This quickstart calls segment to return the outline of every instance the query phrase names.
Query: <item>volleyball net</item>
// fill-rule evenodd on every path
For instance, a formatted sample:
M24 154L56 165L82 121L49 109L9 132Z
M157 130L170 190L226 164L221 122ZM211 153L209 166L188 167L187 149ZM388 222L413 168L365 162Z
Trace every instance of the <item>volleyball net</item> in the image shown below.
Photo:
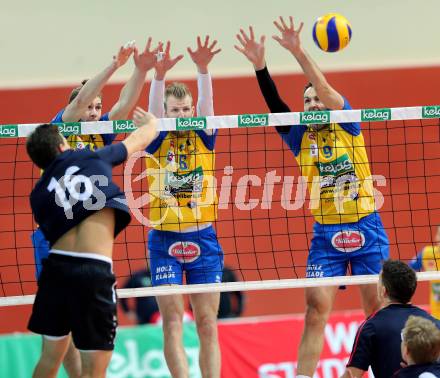
M390 241L390 257L408 262L425 246L435 244L434 233L440 222L440 106L265 114L252 114L158 120L158 127L160 131L219 129L215 150L216 160L212 187L218 195L217 216L214 224L220 244L224 252L225 264L234 271L240 282L170 287L119 289L119 297L222 291L276 289L316 286L364 284L377 282L377 276L347 276L328 278L305 278L307 257L313 235L314 219L310 211L312 198L292 152L277 133L274 126L360 122L371 169L376 204ZM34 254L30 236L37 226L33 219L29 204L29 194L41 174L26 155L25 138L38 124L0 125L0 305L12 305L32 303L36 289ZM139 158L113 170L114 181L126 191L134 218L129 227L116 239L113 256L115 272L119 286L133 274L148 265L147 239L149 206L142 198L150 189L145 176L146 168L145 158ZM64 135L117 134L118 141L135 128L131 121L60 123L60 130ZM433 271L418 273L418 280L440 279L440 261L433 260Z

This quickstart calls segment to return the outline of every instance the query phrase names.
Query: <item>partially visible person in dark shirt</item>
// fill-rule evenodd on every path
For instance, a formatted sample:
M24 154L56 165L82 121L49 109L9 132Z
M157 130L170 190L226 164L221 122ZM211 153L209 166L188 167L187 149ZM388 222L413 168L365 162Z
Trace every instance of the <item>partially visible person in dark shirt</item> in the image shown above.
M389 378L401 368L402 359L401 350L401 333L408 318L412 315L428 319L435 323L440 330L440 322L424 310L410 304L417 286L417 278L415 272L404 262L397 260L388 260L384 262L377 286L379 299L383 303L383 307L361 324L357 332L346 371L341 378L361 378L371 365L375 378Z
M218 315L218 319L226 318L240 317L242 313L244 308L244 302L245 298L244 294L240 291L233 291L231 292L222 292L220 298L220 303ZM223 275L222 282L237 282L237 277L233 270L225 266L223 270Z
M438 360L440 356L440 331L431 320L415 316L410 316L407 321L401 335L402 336L401 351L403 359L407 364L407 366L398 371L394 376L398 378L431 378L440 377L440 363Z
M154 296L150 296L146 297L137 297L133 298L133 305L130 303L128 298L120 298L119 300L121 307L124 312L131 320L135 320L139 324L155 323L153 322L159 309L156 300ZM151 287L151 274L149 270L145 269L136 272L124 283L123 288L128 288Z

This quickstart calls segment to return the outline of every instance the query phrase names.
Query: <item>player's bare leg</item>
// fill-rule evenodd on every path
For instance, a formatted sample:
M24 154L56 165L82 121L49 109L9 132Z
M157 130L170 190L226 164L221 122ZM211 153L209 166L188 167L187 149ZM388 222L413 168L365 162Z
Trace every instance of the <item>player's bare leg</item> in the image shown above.
M85 351L80 353L81 357L82 371L81 378L106 378L106 371L112 356L112 351Z
M54 340L43 337L42 346L42 353L40 358L34 370L32 378L54 378L56 377L64 356L66 352L70 342L70 337L66 336L66 337L59 339Z
M366 317L370 316L373 313L379 309L381 304L380 303L377 294L377 284L372 284L368 285L359 285L361 296L363 309Z
M183 324L184 304L182 295L168 295L156 297L163 322L164 344L164 353L167 364L173 378L188 378L189 372L187 357L183 345L182 337L183 333Z
M67 351L64 357L63 364L64 368L66 371L69 378L79 378L81 375L81 359L80 354L78 350L74 345L72 341L69 344ZM71 339L71 337L68 338Z
M316 369L323 346L324 338L324 330L333 305L334 299L339 287L312 287L305 289L306 301L306 310L304 328L302 337L299 348L298 359L297 375L302 375L312 377Z
M220 349L218 341L217 316L220 298L220 293L202 293L198 294L190 294L191 302L195 318L200 344L199 362L202 375L203 378L219 378L220 376L221 358Z

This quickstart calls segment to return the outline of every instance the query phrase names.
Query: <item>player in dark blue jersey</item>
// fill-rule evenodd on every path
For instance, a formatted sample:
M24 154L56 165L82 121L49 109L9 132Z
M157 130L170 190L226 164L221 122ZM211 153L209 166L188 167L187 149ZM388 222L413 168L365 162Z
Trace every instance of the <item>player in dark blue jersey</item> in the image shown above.
M378 284L378 297L383 302L383 307L367 319L358 329L353 346L351 355L347 365L347 369L342 378L362 377L370 366L376 378L387 378L392 377L394 373L400 369L402 360L401 349L401 334L406 322L411 315L425 318L434 322L440 330L440 322L422 309L409 304L417 286L417 280L415 272L406 264L400 261L387 260L383 265Z
M402 333L402 340L401 349L403 360L407 363L406 367L398 371L394 376L398 378L431 378L440 377L440 331L432 321L421 317L410 316L406 323Z
M72 91L69 97L67 106L58 112L51 122L55 123L85 121L105 121L126 119L129 113L137 102L144 84L147 72L154 67L157 59L156 55L161 45L160 43L155 49L151 50L152 39L150 37L144 50L141 54L133 43L128 43L120 48L117 54L113 57L112 62L93 78L83 81L82 85ZM108 113L102 114L102 89L116 70L127 62L132 53L135 67L132 75L121 91L120 98ZM72 148L86 148L93 150L111 144L115 138L116 134L93 134L91 135L71 135L67 139ZM49 249L49 244L38 227L30 236L33 244L37 279L40 273L43 259L48 257ZM70 376L77 376L80 369L79 365L79 354L71 347L67 353L64 365Z
M114 239L128 224L131 218L124 194L112 180L112 167L122 163L134 152L143 151L156 136L155 117L141 109L136 109L134 116L135 124L140 126L121 143L105 147L94 152L87 149L73 150L56 126L48 124L39 126L28 138L26 148L32 160L44 173L33 189L30 198L33 214L50 246L51 250L48 258L44 260L32 313L28 326L30 330L43 336L42 354L34 372L34 377L55 377L69 345L71 333L75 345L81 353L82 376L93 377L103 377L111 357L117 324L116 309L115 278L112 269L112 252Z

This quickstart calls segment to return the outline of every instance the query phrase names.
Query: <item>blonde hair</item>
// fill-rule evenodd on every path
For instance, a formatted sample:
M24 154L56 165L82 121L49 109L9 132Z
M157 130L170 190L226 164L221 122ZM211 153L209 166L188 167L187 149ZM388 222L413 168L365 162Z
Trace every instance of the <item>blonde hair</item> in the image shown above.
M414 316L410 316L408 319L402 332L403 341L406 345L408 352L415 364L431 363L438 360L440 353L440 331L434 323L430 320L425 318Z
M173 82L173 83L167 86L165 90L164 98L165 100L164 105L166 111L166 102L168 98L168 97L173 96L178 99L183 99L187 96L188 96L192 99L192 95L188 87L183 83L177 82Z

